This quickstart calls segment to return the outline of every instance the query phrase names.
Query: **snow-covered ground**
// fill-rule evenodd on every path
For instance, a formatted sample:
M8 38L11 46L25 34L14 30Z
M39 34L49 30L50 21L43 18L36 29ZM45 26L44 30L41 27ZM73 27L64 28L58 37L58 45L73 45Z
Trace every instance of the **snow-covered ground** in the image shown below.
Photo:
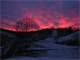
M59 44L54 43L56 42L54 37L52 36L50 37L46 38L48 39L37 41L39 42L35 42L36 45L40 45L45 47L41 47L31 46L33 47L29 49L32 50L30 49L34 50L38 50L43 49L41 50L46 49L47 49L47 51L44 55L36 57L20 56L15 56L5 59L6 60L79 60L80 59L79 55L80 53L79 48L80 46L71 46L64 44L65 45ZM59 41L57 38L57 41L62 42L60 41L67 40L68 41L68 39L72 39L76 39L75 36L76 37L78 33L80 33L79 31L74 33L73 33L69 35L63 37L61 38L60 36ZM9 35L12 37L10 34ZM8 34L7 32L6 34ZM67 39L65 38L69 38ZM73 37L73 36L74 36L74 37Z

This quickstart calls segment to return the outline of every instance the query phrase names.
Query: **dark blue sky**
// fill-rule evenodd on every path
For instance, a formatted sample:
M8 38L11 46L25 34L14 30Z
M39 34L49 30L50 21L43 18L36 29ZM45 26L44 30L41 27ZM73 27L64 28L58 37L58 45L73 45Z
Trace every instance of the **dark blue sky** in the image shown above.
M29 12L36 16L37 16L40 11L41 11L45 12L42 14L49 14L53 15L56 10L58 13L62 12L66 15L68 15L68 11L71 9L76 11L77 13L76 12L77 16L79 12L79 1L75 0L73 1L69 0L71 1L65 0L66 1L60 0L62 1L56 0L55 0L52 2L51 0L49 1L50 0L45 1L45 0L44 1L40 0L39 1L33 0L34 1L30 0L11 0L13 1L7 0L6 1L5 0L1 1L0 0L1 4L0 6L1 10L0 14L1 14L0 18L5 18L11 20L15 20L23 16L24 15L29 13Z

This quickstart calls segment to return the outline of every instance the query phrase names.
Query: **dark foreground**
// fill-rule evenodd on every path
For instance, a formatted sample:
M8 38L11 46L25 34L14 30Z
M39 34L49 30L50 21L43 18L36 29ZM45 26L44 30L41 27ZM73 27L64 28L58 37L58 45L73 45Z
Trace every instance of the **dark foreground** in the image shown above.
M2 59L15 60L28 60L26 59L31 60L38 60L38 59L42 60L47 59L45 60L50 59L48 60L53 59L51 60L55 59L56 60L57 58L61 58L61 60L64 59L62 60L66 59L64 60L69 59L67 60L72 59L78 59L80 58L79 55L79 49L80 45L79 36L80 31L78 30L74 31L70 29L57 29L59 30L47 29L43 30L34 32L14 32L6 30L2 30L2 28L0 32L1 37L0 41L1 41L0 45L0 49L1 55L0 55Z

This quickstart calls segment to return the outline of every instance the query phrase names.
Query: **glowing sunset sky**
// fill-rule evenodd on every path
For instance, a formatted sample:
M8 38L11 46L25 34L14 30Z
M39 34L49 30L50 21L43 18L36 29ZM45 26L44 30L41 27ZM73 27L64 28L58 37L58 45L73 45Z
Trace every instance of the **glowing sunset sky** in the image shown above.
M29 1L27 0L28 1L24 0L16 0L12 1L8 0L5 1L6 0L0 1L1 2L0 9L1 7L0 15L1 13L0 20L1 21L4 19L7 24L6 20L7 21L8 20L12 21L16 21L20 19L26 18L26 16L32 18L36 20L36 19L40 20L44 23L45 22L46 24L46 20L47 21L49 25L53 23L54 23L53 26L58 22L58 24L63 24L58 26L61 27L65 28L63 27L73 25L75 24L76 26L76 24L80 25L79 21L80 21L79 6L80 1L78 0L71 1L71 0L70 1L66 0L62 1L64 0L51 0L53 1L49 0L51 1L47 0L48 1L42 0L37 0L39 1L33 0L34 1L30 0Z

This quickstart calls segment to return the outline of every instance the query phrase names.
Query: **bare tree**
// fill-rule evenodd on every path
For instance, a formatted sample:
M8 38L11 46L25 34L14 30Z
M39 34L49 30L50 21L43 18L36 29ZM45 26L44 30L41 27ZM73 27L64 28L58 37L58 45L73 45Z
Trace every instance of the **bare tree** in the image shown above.
M30 29L35 28L35 29L38 28L38 27L34 20L30 18L24 18L22 19L17 21L16 26L16 31L22 30L20 31L26 31Z

